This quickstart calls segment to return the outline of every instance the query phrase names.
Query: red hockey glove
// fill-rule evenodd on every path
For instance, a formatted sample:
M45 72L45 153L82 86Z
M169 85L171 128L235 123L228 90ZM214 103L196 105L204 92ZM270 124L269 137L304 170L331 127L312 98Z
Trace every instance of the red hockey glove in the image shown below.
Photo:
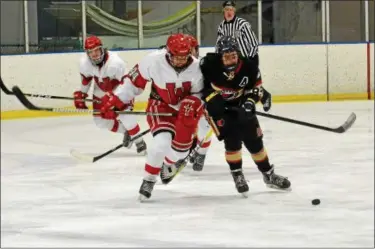
M203 103L198 97L192 96L186 96L181 102L176 122L175 123L175 136L172 142L172 148L173 148L179 151L183 151L188 150L191 146L194 132L195 133L198 122L203 112Z
M88 97L88 94L86 93L84 93L80 91L75 91L73 95L75 99L74 102L75 107L78 109L88 109L84 100Z
M189 96L185 97L181 102L178 114L178 116L177 120L181 121L186 127L196 127L199 120L203 112L203 104L202 100L195 96Z
M123 110L129 105L127 105L121 101L118 97L111 92L107 92L107 93L101 100L102 104L102 108L100 109L101 115L102 118L107 119L115 119L119 116L118 115L115 111L115 107L118 110Z

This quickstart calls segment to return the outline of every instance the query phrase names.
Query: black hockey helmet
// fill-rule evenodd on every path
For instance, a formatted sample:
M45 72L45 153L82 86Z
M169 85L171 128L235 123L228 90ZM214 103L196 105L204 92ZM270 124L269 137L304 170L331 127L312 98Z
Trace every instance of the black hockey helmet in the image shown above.
M236 52L238 57L239 53L239 47L237 42L235 38L231 36L224 36L220 38L217 44L217 53L221 55L222 58L224 58L224 54L227 53ZM228 71L233 71L237 68L239 61L238 59L237 62L233 64L228 65L224 65L224 68Z
M236 5L235 1L229 0L225 1L224 2L222 5L223 8L231 6L229 7L236 7Z

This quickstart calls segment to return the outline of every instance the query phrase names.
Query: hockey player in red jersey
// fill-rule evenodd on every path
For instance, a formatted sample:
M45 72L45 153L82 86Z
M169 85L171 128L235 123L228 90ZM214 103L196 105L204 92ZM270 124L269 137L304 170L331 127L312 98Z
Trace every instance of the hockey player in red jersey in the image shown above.
M187 40L190 42L191 50L191 52L192 56L198 59L199 59L199 45L197 40L194 36L190 35L186 35Z
M191 56L191 47L189 42L183 34L175 34L168 37L166 50L161 50L157 52L151 53L143 58L128 74L124 79L123 84L116 90L107 103L103 106L102 111L104 114L112 112L113 108L129 104L135 96L143 92L146 86L147 82L151 82L151 91L146 111L160 116L147 116L147 121L150 127L153 137L151 144L149 145L145 167L145 175L139 191L141 201L150 198L159 173L163 183L168 183L172 178L177 170L176 163L187 156L191 147L194 133L203 111L203 103L200 92L203 88L202 75L199 66L199 61ZM174 116L162 116L162 114L169 114Z
M77 99L74 103L76 108L81 109L87 109L86 103L83 100L88 97L88 92L94 80L93 93L93 98L95 102L93 104L93 109L98 110L102 107L102 103L106 102L110 93L119 85L127 71L126 64L116 53L108 51L104 48L101 40L95 36L91 36L86 39L84 44L86 53L80 60L80 72L82 81L81 82L80 89L74 92L74 97ZM129 116L124 116L122 121L122 123L113 112L113 115L103 117L94 114L94 122L99 128L106 129L113 132L124 134L124 146L130 148L132 144L131 138L139 133L140 129L136 119ZM138 153L142 154L146 154L146 145L142 138L140 138L135 141ZM117 108L120 110L132 110L134 101L133 99L127 104Z

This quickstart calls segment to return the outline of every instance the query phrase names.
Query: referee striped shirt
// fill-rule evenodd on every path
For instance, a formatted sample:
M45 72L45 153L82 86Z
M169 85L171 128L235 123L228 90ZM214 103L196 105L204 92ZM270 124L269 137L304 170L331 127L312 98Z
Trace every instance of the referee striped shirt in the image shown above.
M217 33L218 37L216 43L216 45L221 37L226 36L230 36L234 37L237 41L239 45L241 53L244 57L248 57L252 58L258 54L258 44L259 46L258 40L249 22L242 18L235 16L232 20L228 22L229 21L224 20L219 24ZM217 51L217 44L216 48Z

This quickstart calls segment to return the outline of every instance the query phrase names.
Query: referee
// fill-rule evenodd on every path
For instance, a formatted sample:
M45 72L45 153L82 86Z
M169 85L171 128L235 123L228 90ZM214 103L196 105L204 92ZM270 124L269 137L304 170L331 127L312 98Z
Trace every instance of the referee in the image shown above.
M235 14L236 10L235 5L236 7L235 1L224 1L223 6L224 19L218 27L218 31L217 33L218 37L216 43L216 51L217 49L217 44L220 38L224 36L230 36L234 37L237 41L239 45L242 56L250 58L259 66L258 47L259 43L257 38L254 32L251 27L250 23L244 19L236 16Z
M258 47L259 45L258 40L248 21L235 15L236 10L235 6L235 2L231 0L228 0L223 3L222 8L223 6L224 20L218 25L218 37L216 43L216 53L218 48L218 41L224 36L231 36L235 38L239 46L242 56L250 59L257 65L258 69L258 77L257 82L262 83L262 79L261 74L259 70L259 64ZM268 112L270 110L272 103L272 97L270 93L261 86L260 88L261 102L263 106L264 111Z

